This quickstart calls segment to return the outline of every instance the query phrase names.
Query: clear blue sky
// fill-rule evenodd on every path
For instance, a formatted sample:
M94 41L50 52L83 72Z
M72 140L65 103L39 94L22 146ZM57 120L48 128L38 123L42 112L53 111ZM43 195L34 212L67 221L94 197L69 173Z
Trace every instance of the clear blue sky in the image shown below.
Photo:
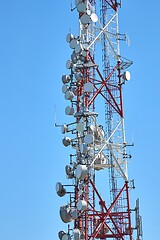
M57 231L64 227L59 218L59 206L67 201L59 199L55 192L55 185L56 181L68 182L65 178L64 167L68 162L69 150L65 151L61 143L62 138L60 129L54 128L54 106L56 103L58 124L65 122L64 108L66 104L61 91L61 75L66 73L65 63L70 56L70 51L66 42L65 38L71 27L76 35L77 24L75 16L70 13L70 0L55 0L0 0L0 240L58 240ZM124 49L124 55L134 61L134 65L130 69L132 76L131 81L126 85L124 93L127 140L132 142L132 136L134 136L135 147L130 150L133 156L129 165L129 176L135 179L136 189L132 194L132 201L140 197L141 208L140 210L143 217L143 224L144 240L159 239L160 189L160 159L159 155L160 143L159 138L160 134L159 123L160 111L159 100L160 90L159 61L160 51L159 47L160 29L159 25L160 17L159 12L160 4L158 0L153 3L149 1L123 0L123 6L120 12L120 30L127 33L131 41L131 46Z

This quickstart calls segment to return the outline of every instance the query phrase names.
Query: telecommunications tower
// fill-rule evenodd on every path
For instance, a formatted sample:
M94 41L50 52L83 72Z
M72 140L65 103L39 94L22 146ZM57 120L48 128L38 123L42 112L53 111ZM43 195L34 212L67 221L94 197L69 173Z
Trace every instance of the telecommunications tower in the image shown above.
M56 191L59 197L68 196L68 201L61 206L59 211L61 220L66 224L66 229L59 231L58 236L60 240L91 240L98 239L105 240L109 239L126 240L142 240L142 222L139 213L139 200L137 199L135 208L131 208L129 194L131 189L134 188L134 182L128 179L127 164L128 160L131 156L127 152L127 143L125 137L124 112L123 109L123 88L126 82L130 80L130 73L128 69L133 62L121 55L120 48L120 42L128 39L125 35L119 32L118 19L118 13L121 6L121 0L75 0L70 9L77 12L77 27L79 30L78 36L73 33L69 33L66 38L71 51L71 57L66 63L66 75L61 76L63 84L62 91L67 102L65 113L68 117L69 123L61 125L63 137L62 143L65 147L69 147L71 151L69 158L69 163L65 167L66 176L68 180L68 184L56 183Z

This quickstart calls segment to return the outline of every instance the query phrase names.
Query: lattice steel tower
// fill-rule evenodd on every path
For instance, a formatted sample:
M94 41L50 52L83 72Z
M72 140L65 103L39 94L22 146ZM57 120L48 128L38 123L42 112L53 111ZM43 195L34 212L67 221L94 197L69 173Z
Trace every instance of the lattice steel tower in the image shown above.
M60 207L60 217L63 222L67 224L66 231L61 230L58 234L60 240L66 240L72 239L76 240L85 239L83 240L103 239L142 240L142 228L141 217L139 214L139 200L136 201L136 207L132 210L130 206L129 192L134 186L133 181L129 181L127 170L127 160L131 156L127 154L127 143L125 139L125 132L122 89L126 82L130 80L130 74L127 69L133 62L121 56L120 48L120 40L126 40L125 34L120 34L118 24L118 10L121 5L121 0L75 0L71 10L77 12L77 28L79 24L79 35L77 36L71 33L67 35L66 39L71 49L71 58L66 62L67 74L62 76L63 85L62 89L65 98L69 104L65 109L65 113L70 119L69 123L61 126L62 133L64 137L62 141L63 145L71 148L69 164L65 166L66 175L70 183L65 186L59 182L55 185L58 196L62 197L67 194L69 195L69 203ZM103 197L99 192L98 185L103 185ZM131 222L133 221L132 212L135 212L135 220L133 226ZM101 115L104 115L104 121L98 119L102 119ZM103 170L103 180L101 176Z

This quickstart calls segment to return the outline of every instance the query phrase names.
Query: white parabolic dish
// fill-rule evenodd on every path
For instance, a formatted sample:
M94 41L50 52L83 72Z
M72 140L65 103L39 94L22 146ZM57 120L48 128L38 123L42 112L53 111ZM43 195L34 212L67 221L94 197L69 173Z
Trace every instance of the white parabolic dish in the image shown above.
M72 39L70 43L70 48L75 49L75 48L78 43L78 42L76 39Z
M69 69L72 67L72 61L71 60L67 60L66 64L66 68Z
M86 165L80 165L80 163L77 167L76 172L76 178L79 179L85 179L87 173L87 169Z
M64 124L62 124L61 129L62 134L64 134L68 131L68 127Z
M83 211L87 209L87 202L84 200L79 200L77 204L77 208L79 211Z
M80 2L77 6L77 11L81 13L86 11L86 3L82 3Z
M64 84L62 87L62 92L65 94L69 88L67 84Z
M89 144L93 143L93 135L91 134L87 134L84 138L84 142L87 144Z
M73 115L74 113L74 108L69 106L67 106L65 110L66 115Z
M90 17L92 18L90 19L94 22L97 22L98 20L98 16L94 13L92 13Z
M84 84L84 91L87 92L92 92L94 87L93 87L92 83L88 82Z
M81 17L80 19L82 24L84 24L85 25L90 23L90 16L88 14L84 13Z
M76 127L76 130L80 132L83 132L84 130L84 124L82 123L78 123Z
M73 34L69 33L68 33L66 37L66 40L69 44L70 42L74 37Z
M124 72L123 76L124 80L129 81L131 77L131 75L129 71L125 71L127 72Z

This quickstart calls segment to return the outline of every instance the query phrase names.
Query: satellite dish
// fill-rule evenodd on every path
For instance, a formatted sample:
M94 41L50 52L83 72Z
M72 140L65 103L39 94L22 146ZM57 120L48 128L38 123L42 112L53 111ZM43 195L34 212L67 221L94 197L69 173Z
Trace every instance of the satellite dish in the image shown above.
M94 88L92 83L88 82L84 84L84 91L87 92L91 93L92 92Z
M62 91L64 94L69 90L69 86L66 84L65 83L62 87Z
M84 142L87 144L89 144L93 143L93 135L91 134L87 134L84 138Z
M73 34L69 33L68 33L66 37L66 40L69 44L71 40L75 38L74 37Z
M71 54L71 57L73 64L76 64L78 60L75 56L74 58Z
M73 65L71 60L67 60L66 64L66 68L69 69L71 69Z
M79 81L83 79L83 74L80 72L76 72L75 75L76 80Z
M65 110L66 115L73 115L74 113L74 108L69 106L67 106Z
M86 14L90 16L91 14L91 13L90 9L87 9L86 12Z
M76 172L76 178L79 179L85 179L85 178L87 174L87 166L85 165L79 165L81 164L77 165Z
M71 222L72 220L72 218L70 214L70 210L71 210L69 206L67 205L63 205L65 206L61 206L60 209L60 214L61 220L65 223Z
M98 16L94 13L92 13L90 17L91 17L91 19L95 24L98 20Z
M90 23L90 16L88 14L84 13L80 18L81 23L85 25Z
M71 143L71 139L68 137L64 137L66 138L63 138L62 142L65 147L66 145L66 147L70 145Z
M64 84L69 83L70 80L70 76L66 75L63 75L62 77L62 81Z
M70 91L66 91L65 95L65 99L68 100L72 100L74 97L74 93Z
M79 42L75 39L72 39L70 43L70 47L71 49L75 49L75 48L78 43Z
M62 240L62 237L65 233L66 235L66 232L62 230L60 232L59 230L58 236L60 240Z
M68 128L67 125L63 124L62 123L61 130L62 134L66 134L64 133L68 132Z
M66 164L65 169L67 175L71 174L72 170L72 169L68 164L67 166Z
M123 77L124 80L129 81L131 77L131 75L129 71L125 71L127 72L124 72Z
M72 179L74 177L73 170L69 165L66 165L65 168L66 176L68 179Z
M66 190L60 182L57 182L56 185L56 191L58 196L62 197L66 194Z
M76 130L80 132L83 132L84 130L84 124L82 123L78 123L76 127Z
M82 2L80 2L77 6L77 11L80 13L82 13L86 11L86 4Z
M77 208L79 211L83 211L87 209L87 202L84 200L79 200L77 203Z
M71 55L71 59L73 63L77 63L77 58L74 50L73 53Z
M75 48L75 52L76 54L80 54L82 51L82 45L79 43L78 43Z

